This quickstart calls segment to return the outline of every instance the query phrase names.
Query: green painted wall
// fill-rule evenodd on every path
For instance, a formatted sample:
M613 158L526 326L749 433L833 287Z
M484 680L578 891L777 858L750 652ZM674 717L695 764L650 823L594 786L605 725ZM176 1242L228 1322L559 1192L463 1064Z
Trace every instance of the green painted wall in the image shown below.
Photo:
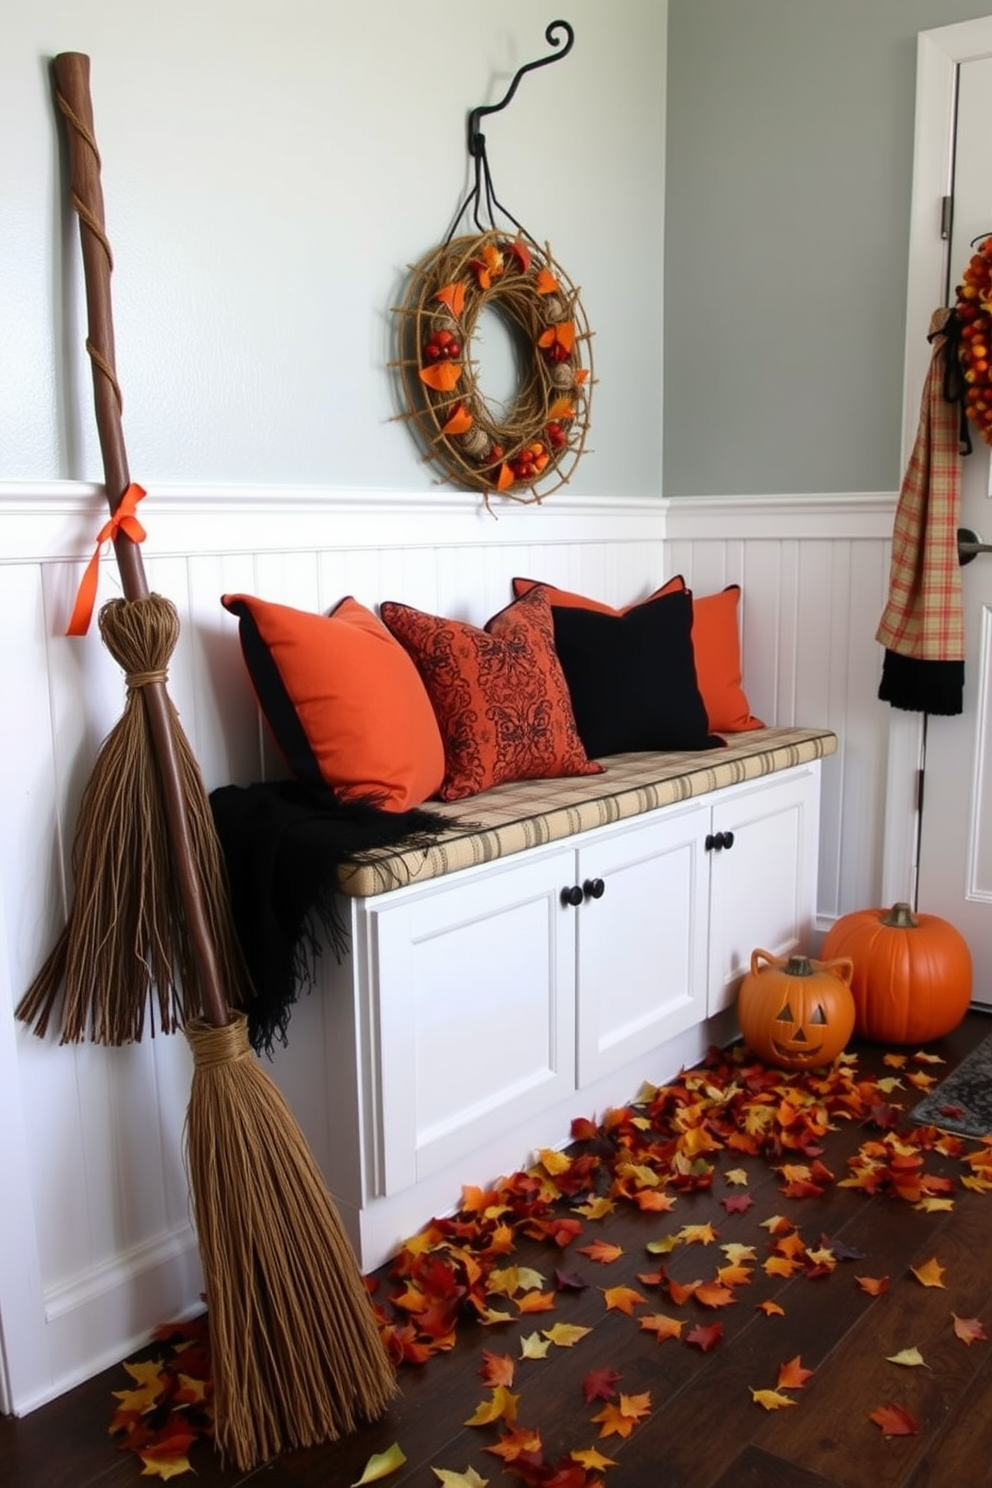
M664 495L674 496L895 490L900 484L902 372L915 101L917 32L990 13L990 0L669 0L665 271Z

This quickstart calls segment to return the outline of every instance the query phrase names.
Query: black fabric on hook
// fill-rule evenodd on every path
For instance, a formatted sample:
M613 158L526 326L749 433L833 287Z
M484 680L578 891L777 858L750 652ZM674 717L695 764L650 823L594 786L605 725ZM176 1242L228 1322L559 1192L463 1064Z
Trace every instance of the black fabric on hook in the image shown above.
M942 387L942 396L947 403L959 405L959 434L960 452L963 456L972 453L973 448L968 423L966 398L967 386L960 356L962 323L953 310L939 334L944 335L945 343L943 350L944 364ZM932 336L927 339L932 342Z

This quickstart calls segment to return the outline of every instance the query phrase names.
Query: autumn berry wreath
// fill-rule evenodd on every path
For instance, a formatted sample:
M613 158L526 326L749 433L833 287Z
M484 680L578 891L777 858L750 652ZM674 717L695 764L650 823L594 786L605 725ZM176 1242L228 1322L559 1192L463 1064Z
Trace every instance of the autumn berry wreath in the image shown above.
M591 337L577 291L549 252L530 242L493 229L448 240L412 269L406 300L395 312L400 315L400 368L408 417L418 430L427 455L453 483L523 501L538 501L567 481L586 444L592 376ZM471 345L480 313L487 307L503 319L522 348L519 382L506 413L497 418L481 391Z
M964 271L962 283L957 286L955 311L959 326L959 355L966 386L964 399L967 415L977 426L983 440L992 445L992 315L992 237L988 237L980 245Z

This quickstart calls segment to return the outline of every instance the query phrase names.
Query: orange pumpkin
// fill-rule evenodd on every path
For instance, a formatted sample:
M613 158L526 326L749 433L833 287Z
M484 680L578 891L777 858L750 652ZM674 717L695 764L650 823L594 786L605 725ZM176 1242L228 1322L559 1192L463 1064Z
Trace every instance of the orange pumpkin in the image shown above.
M823 939L823 955L847 955L855 962L851 988L856 1008L855 1029L862 1037L879 1042L902 1044L922 1043L941 1037L957 1026L968 1011L972 989L972 964L968 945L953 925L937 916L913 912L908 904L898 903L891 910L873 909L853 912L840 918Z
M829 1064L843 1051L854 1029L855 1011L849 985L854 965L849 958L818 962L801 955L779 958L757 948L752 954L749 973L743 979L737 1002L738 1020L746 1043L764 1062L787 1069L807 1069Z

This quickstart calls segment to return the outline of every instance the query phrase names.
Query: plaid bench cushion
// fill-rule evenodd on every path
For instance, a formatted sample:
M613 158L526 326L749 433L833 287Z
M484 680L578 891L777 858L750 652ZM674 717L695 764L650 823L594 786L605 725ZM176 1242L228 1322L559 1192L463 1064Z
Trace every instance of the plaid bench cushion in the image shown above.
M340 890L349 897L365 897L433 879L470 866L480 865L579 833L830 755L836 751L837 738L828 728L768 728L729 736L725 749L690 752L631 753L603 758L604 774L504 784L457 804L430 803L431 807L451 819L451 827L425 848L383 849L369 854L361 864L341 870Z

